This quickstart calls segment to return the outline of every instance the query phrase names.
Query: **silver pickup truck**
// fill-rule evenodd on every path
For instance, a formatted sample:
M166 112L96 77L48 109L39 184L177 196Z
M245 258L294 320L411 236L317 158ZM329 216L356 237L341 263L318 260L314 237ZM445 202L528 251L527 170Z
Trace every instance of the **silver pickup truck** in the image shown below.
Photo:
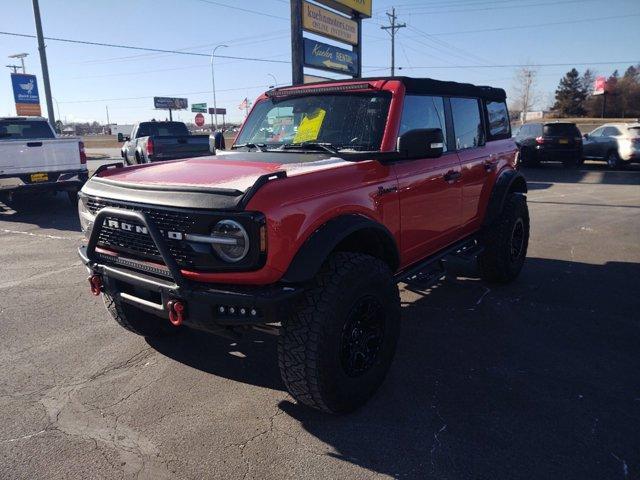
M17 191L33 193L47 191L66 191L74 203L77 193L86 181L88 176L84 146L80 139L71 137L57 137L47 120L41 117L0 117L0 195L11 196Z
M121 150L121 155L126 164L130 165L186 158L209 155L209 138L205 135L191 135L186 125L182 122L164 121L160 122L150 121L135 125L130 136L125 137L126 141Z

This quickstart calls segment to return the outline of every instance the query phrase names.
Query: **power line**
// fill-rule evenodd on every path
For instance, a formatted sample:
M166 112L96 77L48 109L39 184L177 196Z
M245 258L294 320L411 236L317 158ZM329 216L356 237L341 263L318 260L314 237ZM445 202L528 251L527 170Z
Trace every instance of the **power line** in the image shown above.
M198 0L200 2L232 9L248 13L257 14L266 17L277 19L285 20L289 21L288 17L279 16L259 11L244 8L226 4L219 2L211 0Z
M409 12L405 14L414 15L428 15L452 13L458 13L482 11L497 10L506 9L523 8L552 5L556 6L574 3L579 3L597 1L595 0L569 0L561 2L559 1L545 2L541 3L523 4L488 7L451 10L437 10Z
M55 37L44 37L45 40L87 45L108 47L135 50L159 53L166 53L182 55L198 56L210 58L210 54L204 53L188 52L177 50L169 50L135 46L97 42L74 40ZM272 63L290 63L289 61L279 60L273 60L262 58L244 57L225 55L216 55L216 57L237 60L242 60ZM0 31L0 35L14 36L28 38L36 38L36 35Z
M603 17L597 17L581 19L535 24L531 24L506 27L497 27L482 29L448 32L434 33L430 36L443 36L464 34L471 33L477 33L510 30L519 30L525 28L533 28L550 26L570 24L606 20L640 16L640 13L632 13L632 14Z
M560 63L515 64L503 64L481 65L456 65L438 66L434 65L430 66L425 66L403 67L409 69L444 69L467 68L508 68L531 67L550 67L573 66L611 65L624 64L635 64L639 62L639 60L624 60L601 62L582 62ZM371 67L382 69L387 67Z

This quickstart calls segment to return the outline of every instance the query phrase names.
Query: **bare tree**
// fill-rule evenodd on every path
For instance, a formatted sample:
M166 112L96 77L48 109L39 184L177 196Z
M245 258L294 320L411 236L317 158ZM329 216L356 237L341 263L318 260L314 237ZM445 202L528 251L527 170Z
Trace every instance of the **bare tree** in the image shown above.
M528 67L524 67L516 71L513 82L513 97L512 95L513 102L512 109L521 112L521 119L523 124L526 117L527 112L531 111L533 106L538 101L538 93L536 89L537 70Z

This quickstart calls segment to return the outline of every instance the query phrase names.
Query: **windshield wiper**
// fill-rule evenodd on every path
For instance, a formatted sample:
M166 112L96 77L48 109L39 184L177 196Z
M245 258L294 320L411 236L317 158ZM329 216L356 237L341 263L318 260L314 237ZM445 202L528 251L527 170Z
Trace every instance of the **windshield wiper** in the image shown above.
M257 149L263 152L267 151L266 144L245 143L245 144L234 145L233 144L232 149L244 148L253 149Z
M281 145L283 149L311 149L318 150L318 149L326 151L330 153L335 154L339 153L339 147L327 142L302 142L298 143L293 143Z

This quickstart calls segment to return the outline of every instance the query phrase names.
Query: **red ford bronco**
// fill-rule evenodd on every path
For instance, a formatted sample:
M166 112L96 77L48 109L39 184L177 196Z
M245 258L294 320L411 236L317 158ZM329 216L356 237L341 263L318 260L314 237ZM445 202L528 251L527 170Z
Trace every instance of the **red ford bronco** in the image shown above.
M474 265L487 282L507 282L518 276L526 256L529 232L525 178L516 170L516 146L512 140L504 90L428 79L394 77L335 81L269 90L256 101L229 154L136 166L99 168L79 195L79 217L88 241L78 252L90 272L90 288L95 295L102 294L109 313L126 329L144 336L172 335L187 327L233 336L249 328L279 332L278 361L285 386L299 402L328 412L343 413L361 406L379 388L391 364L400 330L399 282L426 284L440 279L448 266Z

